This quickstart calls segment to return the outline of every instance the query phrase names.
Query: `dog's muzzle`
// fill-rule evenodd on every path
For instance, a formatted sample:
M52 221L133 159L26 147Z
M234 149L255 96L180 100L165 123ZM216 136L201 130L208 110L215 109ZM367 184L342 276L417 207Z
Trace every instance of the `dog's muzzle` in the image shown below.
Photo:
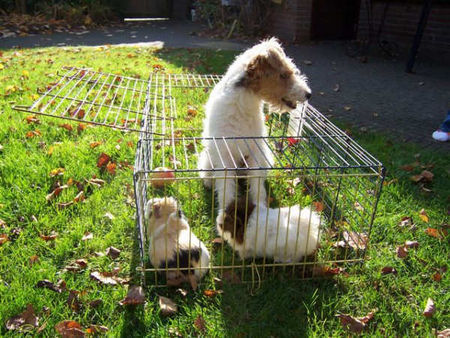
M295 101L295 103L285 98L283 98L281 99L283 103L287 106L292 109L295 109L297 105Z

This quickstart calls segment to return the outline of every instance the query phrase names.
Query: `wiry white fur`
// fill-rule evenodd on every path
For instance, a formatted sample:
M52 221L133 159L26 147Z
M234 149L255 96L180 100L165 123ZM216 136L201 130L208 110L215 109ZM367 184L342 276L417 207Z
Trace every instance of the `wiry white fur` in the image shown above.
M252 90L243 86L235 85L246 75L247 67L256 57L268 54L270 49L275 49L296 72L295 83L284 96L292 102L305 101L305 94L311 92L306 82L306 78L302 76L291 60L285 54L277 40L272 38L254 46L238 56L228 69L222 80L213 89L206 105L206 117L204 121L203 138L236 137L258 137L267 136L263 111L263 98L259 96ZM200 175L204 180L205 186L211 187L212 183L211 178L227 177L227 179L216 179L215 186L218 196L219 210L224 208L235 199L236 185L235 178L236 172L232 170L211 172L205 171L214 168L245 168L242 162L244 157L249 167L270 167L273 162L272 155L263 140L226 142L217 139L216 143L210 140L203 140L204 149L199 156L198 168L201 170ZM250 198L258 205L267 203L267 198L264 183L266 172L258 169L257 174L260 178L249 178ZM278 103L270 102L285 110L291 109L283 104L281 96Z
M149 250L150 260L155 269L161 268L163 270L169 260L177 260L177 251L182 250L200 249L201 255L198 261L191 257L191 261L197 281L199 280L208 272L210 257L209 253L203 242L199 240L191 230L186 219L181 217L177 209L177 201L172 197L166 197L162 198L154 198L148 201L145 210L145 216L148 226L148 233L150 237L150 248ZM178 278L181 274L176 271L169 271L167 277L170 279Z
M302 257L312 254L318 247L319 237L320 215L308 207L301 209L298 205L290 207L276 208L267 208L261 205L259 208L255 208L249 217L244 234L244 241L240 244L233 238L231 233L227 231L222 231L222 226L225 215L223 211L220 211L216 221L218 233L228 242L231 247L238 252L241 259L256 257L265 258L273 258L275 262L296 262L300 261Z

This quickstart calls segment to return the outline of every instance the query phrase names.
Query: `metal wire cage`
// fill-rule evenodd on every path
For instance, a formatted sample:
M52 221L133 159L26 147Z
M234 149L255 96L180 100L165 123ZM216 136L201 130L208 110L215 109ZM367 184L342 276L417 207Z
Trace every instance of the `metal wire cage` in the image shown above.
M140 269L147 285L164 286L179 277L202 276L209 271L208 278L216 276L242 282L254 281L283 271L297 278L308 278L332 273L341 265L363 261L384 177L384 169L381 163L310 105L303 105L292 112L282 114L265 111L268 137L245 137L201 138L202 107L197 104L206 102L209 90L222 78L216 75L152 73L147 80L94 71L87 68L64 67L59 74L59 80L47 86L36 101L28 106L14 106L20 111L110 127L121 130L139 132L133 177L136 203L136 222L141 260ZM202 152L210 159L204 147L207 142L220 158L232 160L198 170L198 162ZM223 209L229 218L218 217L220 198L233 201ZM217 196L216 187L225 184L236 188ZM161 213L157 229L151 228L153 211ZM173 196L171 212L164 213L164 203ZM215 176L210 189L204 186L204 177ZM163 210L153 210L157 197L162 204ZM259 186L257 196L251 192L251 184Z
M134 177L137 211L137 225L141 242L142 269L149 285L164 286L175 276L186 276L202 269L211 271L209 276L249 282L284 271L297 278L309 278L333 273L340 265L363 261L384 177L383 165L310 105L305 105L290 113L279 114L266 111L267 137L238 137L202 138L200 129L190 128L186 97L200 97L206 101L205 88L192 83L179 87L165 87L173 102L171 109L162 120L149 115L149 122L142 128L136 156ZM145 215L150 199L173 197L177 202L177 211L189 228L189 244L201 240L210 256L208 264L194 263L195 247L189 247L188 259L179 238L173 243L169 236L159 234L155 240L154 230L148 230L149 222ZM216 194L216 185L232 180L236 189L228 192L233 202L227 209L230 225L217 228L220 199L230 197ZM231 158L231 162L201 170L197 164L206 142L210 142L220 158ZM249 195L249 182L255 182L266 190L267 201L256 200ZM155 250L167 250L159 261L152 261ZM206 188L202 181L214 172L211 188ZM170 232L170 222L165 220L161 231ZM313 250L309 250L308 240L316 240ZM250 156L243 156L251 148ZM163 176L161 167L166 168Z

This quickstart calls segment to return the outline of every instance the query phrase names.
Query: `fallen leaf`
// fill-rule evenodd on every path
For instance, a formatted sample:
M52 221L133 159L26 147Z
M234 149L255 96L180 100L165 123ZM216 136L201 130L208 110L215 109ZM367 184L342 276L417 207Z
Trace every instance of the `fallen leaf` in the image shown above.
M31 123L35 124L39 124L41 123L39 119L34 115L30 115L25 118L25 119L28 124L32 124Z
M441 331L436 332L437 338L449 338L450 336L450 329L448 328Z
M111 259L115 259L119 257L121 252L122 251L112 246L111 246L106 249L106 255L110 257Z
M407 257L408 253L408 252L405 246L401 245L403 246L398 246L396 249L396 251L397 257L402 258L403 258Z
M106 182L104 180L96 178L92 178L88 180L85 181L88 183L93 185L97 187L99 187L103 186Z
M52 282L48 280L40 280L42 281L38 281L36 285L37 288L45 288L51 290L55 292L60 293L62 292L62 289L58 286L56 285Z
M404 165L400 167L400 169L405 171L409 172L413 171L415 167L413 165L409 164L405 165Z
M91 143L90 144L90 148L93 149L101 145L102 143L103 142L96 141Z
M109 162L106 166L106 168L107 172L111 174L111 175L115 175L116 173L116 163L112 162Z
M436 308L434 302L431 298L428 298L425 308L423 312L423 314L424 316L429 318L432 317L436 310Z
M90 240L93 239L93 234L90 232L85 232L81 240L84 241Z
M58 236L59 235L55 232L53 232L49 235L46 235L40 234L40 238L44 240L45 241L51 241L55 240Z
M70 320L66 320L60 322L55 325L55 329L63 338L67 338L84 337L85 335L84 331L83 331L81 326L78 322Z
M204 292L203 292L206 297L213 298L219 294L223 293L223 291L221 290L216 290L206 289L208 290L204 290Z
M162 296L159 296L159 305L161 313L165 316L169 316L174 314L177 313L178 309L177 305L170 299L166 297Z
M434 175L433 173L427 170L423 170L420 175L424 178L424 180L428 182L432 182Z
M2 245L8 241L9 239L7 235L5 234L0 234L0 245Z
M105 332L108 332L109 330L106 326L98 325L94 325L92 324L84 331L89 334L93 334Z
M60 124L60 127L65 129L69 131L69 132L73 130L73 129L72 125L66 123L64 124Z
M290 137L286 140L288 140L288 145L291 147L297 144L300 140L297 138Z
M144 304L145 302L145 294L143 288L140 286L130 286L127 294L125 298L118 303L123 306L126 305L135 305Z
M442 278L442 275L438 272L436 272L436 273L432 275L432 280L438 282L440 282Z
M68 201L70 202L60 202L56 204L57 208L59 209L63 209L74 204L76 202L72 201Z
M425 210L426 209L421 209L420 213L419 211L419 216L423 221L427 223L429 222L429 218Z
M107 276L104 275L104 274L97 271L95 271L90 273L90 277L95 280L96 280L101 283L107 285L117 285L118 282L114 278Z
M406 247L409 248L417 248L419 247L419 243L416 241L406 241L405 244Z
M106 166L110 161L111 160L110 156L104 153L101 153L98 160L97 165L98 168L102 168Z
M34 328L39 326L39 319L36 315L33 308L32 304L28 304L26 310L19 314L10 318L6 323L6 328L9 330L16 330L22 332L30 331Z
M178 293L183 297L186 297L188 293L188 291L184 289L180 288L179 288L175 291Z
M50 177L60 176L64 174L65 170L64 168L56 168L52 170L51 170L49 174Z
M84 195L84 191L80 191L75 197L73 200L74 203L78 203L84 200L85 199Z
M87 125L83 123L78 123L77 128L77 132L80 133L86 129L87 127ZM80 110L80 114L82 112L84 112L84 110ZM81 117L79 116L79 118L83 118Z
M402 227L411 226L413 225L413 221L412 217L406 216L401 219L401 220L398 224L398 226Z
M411 180L416 183L420 182L423 178L423 176L421 175L414 175L410 177Z
M51 193L46 196L46 200L49 201L58 196L62 191L63 190L69 188L69 186L67 185L63 185L55 188Z
M336 315L340 320L340 322L343 327L351 332L356 333L361 333L364 328L365 328L367 324L374 316L374 312L372 311L367 315L363 317L359 318L355 318L349 315L345 314L340 314Z
M191 107L189 109L188 107L187 114L188 116L195 117L197 116L197 110Z
M433 228L428 227L425 231L427 235L440 239L444 238L447 234L447 230L445 229L439 231L439 229Z
M37 255L33 255L29 258L29 262L30 266L31 266L39 261L39 257Z
M78 259L74 262L78 265L82 268L88 267L87 266L87 261L84 259Z
M322 202L316 201L311 203L313 204L315 210L318 212L322 212L324 209L324 204Z
M383 275L389 274L393 273L391 274L397 274L397 270L396 272L395 268L387 266L388 267L383 267L381 271Z
M344 231L342 235L345 241L348 245L354 249L357 249L362 250L366 249L368 238L366 234L364 233L360 233L353 231L347 232L349 231Z
M344 110L349 111L351 111L352 107L350 106L344 106Z
M79 292L80 291L74 290L69 290L69 296L68 294L67 304L70 309L75 312L78 312L81 308L81 303L78 298Z
M194 321L194 325L197 330L203 333L206 329L206 321L204 319L200 314Z

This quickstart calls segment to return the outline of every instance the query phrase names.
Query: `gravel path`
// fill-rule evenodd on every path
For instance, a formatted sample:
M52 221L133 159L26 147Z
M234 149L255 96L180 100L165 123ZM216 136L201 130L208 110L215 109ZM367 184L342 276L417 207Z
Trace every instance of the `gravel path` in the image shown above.
M396 139L418 143L427 147L448 151L450 142L440 143L432 140L431 135L442 121L450 107L450 62L426 60L421 55L415 74L408 74L404 72L406 57L395 60L388 60L380 56L370 56L367 63L362 63L355 59L346 56L344 42L324 42L317 44L309 44L287 47L287 54L294 58L302 70L309 78L313 94L311 103L329 117L347 122L364 130L378 130L390 135ZM74 45L87 45L91 46L109 44L138 43L151 43L155 41L162 41L166 47L180 47L243 50L254 42L220 41L200 37L192 33L199 29L198 25L186 22L162 21L142 24L128 24L123 27L115 27L76 33L60 33L22 37L13 37L0 39L0 48L57 46ZM338 84L339 90L335 90Z

